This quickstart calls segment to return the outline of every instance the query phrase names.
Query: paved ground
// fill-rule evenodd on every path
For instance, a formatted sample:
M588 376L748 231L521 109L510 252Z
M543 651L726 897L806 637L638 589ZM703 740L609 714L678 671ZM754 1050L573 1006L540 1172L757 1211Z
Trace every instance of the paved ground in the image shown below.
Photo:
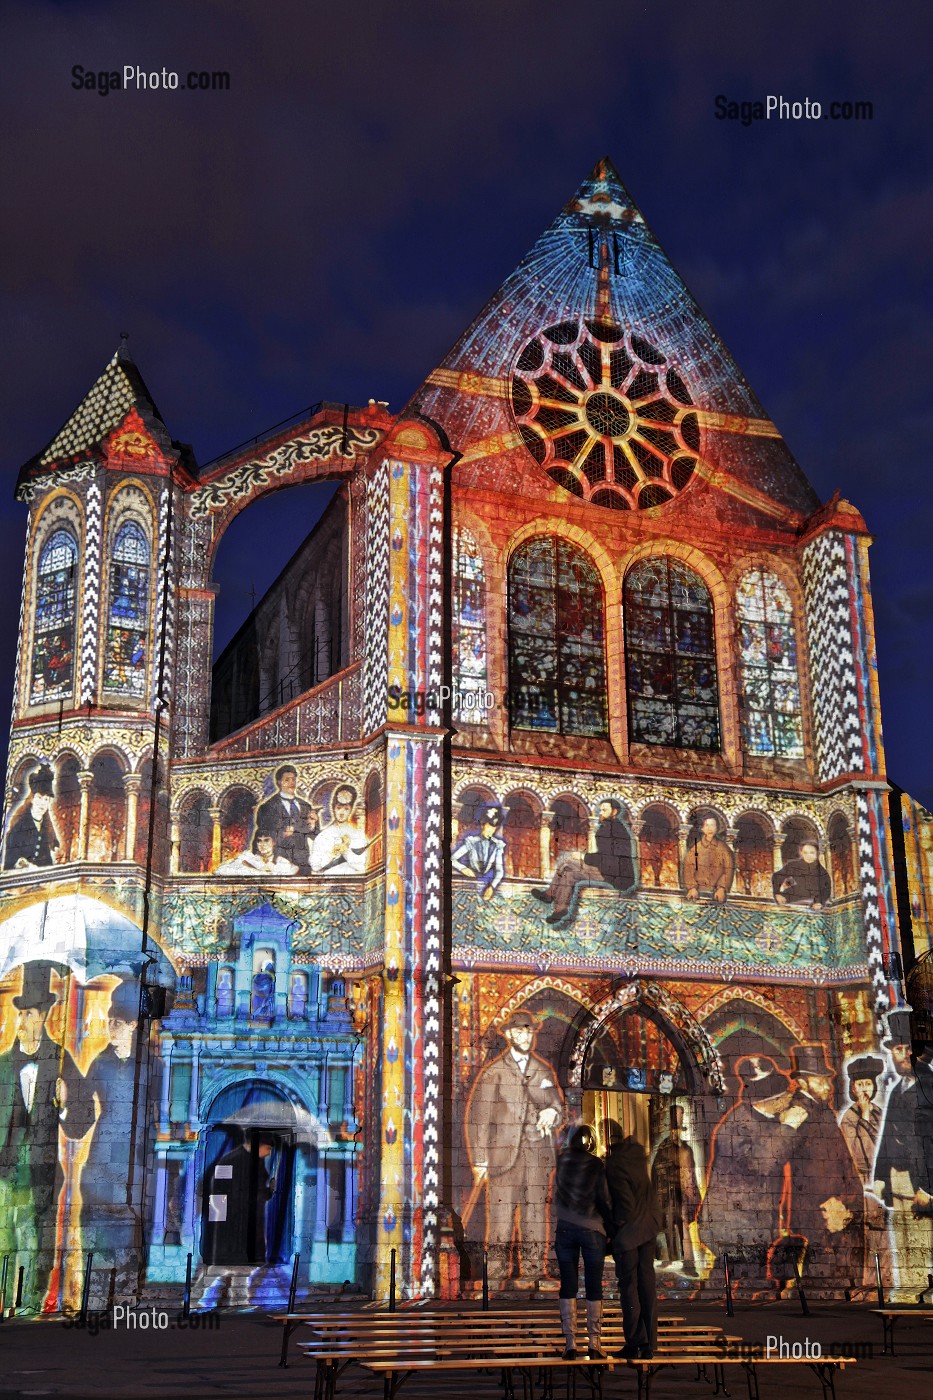
M31 1396L60 1396L75 1400L127 1400L133 1397L177 1397L181 1400L241 1397L245 1400L311 1400L314 1368L298 1355L292 1335L292 1361L287 1370L277 1368L282 1329L262 1314L213 1314L218 1324L209 1330L206 1315L197 1328L184 1329L169 1312L164 1331L112 1326L93 1335L59 1320L7 1320L0 1325L0 1400ZM896 1358L881 1355L881 1320L860 1307L813 1303L811 1317L803 1318L796 1303L760 1305L737 1304L736 1318L727 1320L722 1306L688 1304L675 1310L700 1324L723 1326L752 1344L764 1344L768 1334L793 1342L818 1342L825 1352L857 1344L874 1352L837 1378L837 1400L933 1400L933 1322L904 1320L898 1324ZM821 1384L807 1369L789 1366L760 1368L761 1400L822 1400ZM464 1376L437 1380L418 1378L406 1384L401 1396L484 1399L502 1395L493 1377ZM713 1392L686 1369L659 1373L652 1387L653 1400L707 1400ZM338 1397L382 1396L382 1385L358 1370L348 1370L338 1388ZM606 1400L635 1400L635 1378L627 1367L605 1377ZM735 1364L726 1369L727 1384L735 1400L745 1400L745 1376ZM534 1307L556 1308L556 1300ZM581 1399L589 1389L580 1385Z

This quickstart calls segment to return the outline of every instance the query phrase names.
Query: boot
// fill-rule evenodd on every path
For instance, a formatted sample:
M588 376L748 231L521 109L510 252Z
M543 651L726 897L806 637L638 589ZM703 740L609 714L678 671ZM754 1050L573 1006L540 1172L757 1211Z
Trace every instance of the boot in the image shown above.
M562 1359L567 1360L575 1360L577 1355L574 1335L576 1299L566 1299L560 1298L559 1303L561 1326L565 1341L565 1348Z
M602 1315L603 1306L601 1301L587 1300L586 1305L588 1348L589 1358L593 1360L606 1359L607 1353L601 1348L601 1337Z

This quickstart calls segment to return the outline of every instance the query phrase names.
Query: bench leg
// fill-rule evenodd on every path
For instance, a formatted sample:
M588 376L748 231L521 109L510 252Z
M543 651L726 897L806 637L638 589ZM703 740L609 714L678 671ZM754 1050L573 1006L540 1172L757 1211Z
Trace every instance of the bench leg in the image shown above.
M835 1400L835 1386L834 1381L836 1366L831 1362L809 1362L809 1367L821 1382L823 1390L823 1400Z
M721 1392L729 1398L730 1393L726 1385L724 1366L722 1362L713 1362L714 1379L715 1381L713 1393L715 1396Z
M890 1354L892 1357L895 1353L894 1342L894 1331L897 1320L897 1316L886 1316L882 1315L882 1321L884 1332L884 1341L883 1354Z
M748 1393L749 1400L760 1400L758 1380L756 1367L752 1361L742 1361L741 1364L746 1373Z

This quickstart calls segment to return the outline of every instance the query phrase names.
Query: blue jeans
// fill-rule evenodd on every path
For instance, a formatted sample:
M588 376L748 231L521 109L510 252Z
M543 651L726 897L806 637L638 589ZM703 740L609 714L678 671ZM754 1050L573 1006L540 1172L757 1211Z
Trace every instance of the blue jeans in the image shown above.
M602 1232L582 1227L558 1220L555 1242L555 1247L560 1273L560 1298L565 1299L577 1298L579 1261L582 1253L584 1268L585 1294L587 1301L599 1301L603 1298L602 1283L604 1263L608 1247L607 1239Z

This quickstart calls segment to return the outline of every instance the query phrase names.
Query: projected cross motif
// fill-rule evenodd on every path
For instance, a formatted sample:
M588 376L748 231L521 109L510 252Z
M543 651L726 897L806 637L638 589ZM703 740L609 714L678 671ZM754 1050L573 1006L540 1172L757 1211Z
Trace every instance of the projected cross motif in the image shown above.
M690 392L677 369L654 344L606 319L566 322L547 328L521 350L511 383L512 409L526 446L558 485L598 505L617 510L645 509L665 504L687 485L695 469L701 433Z
M577 918L574 925L574 936L583 940L588 940L599 936L602 931L602 925L600 919L588 912L583 912Z
M495 931L506 941L510 941L512 937L520 935L524 927L523 921L512 912L508 910L497 916L494 922Z
M764 927L755 940L758 947L763 953L770 954L779 952L782 945L782 940L780 935L772 925L768 924Z
M682 948L686 946L690 943L692 936L691 930L682 922L678 920L671 924L668 928L666 932L667 939L677 948Z

